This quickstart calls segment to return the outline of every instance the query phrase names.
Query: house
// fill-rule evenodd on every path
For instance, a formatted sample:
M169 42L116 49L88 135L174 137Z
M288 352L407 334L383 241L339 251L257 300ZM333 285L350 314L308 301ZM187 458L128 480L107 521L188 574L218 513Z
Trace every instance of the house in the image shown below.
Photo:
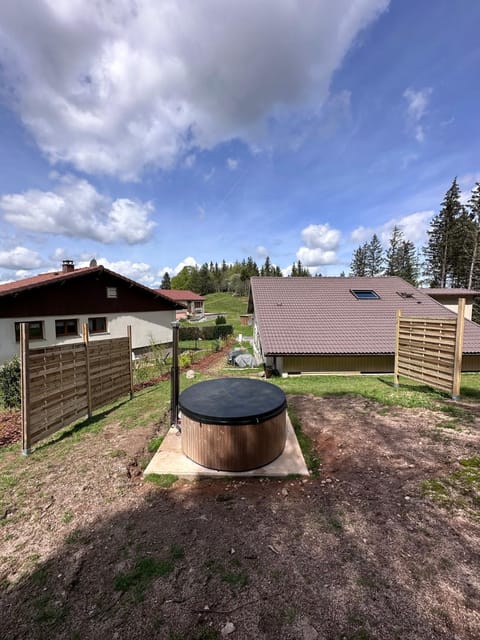
M177 311L177 319L190 318L201 318L204 314L204 302L205 298L191 291L187 290L163 289L158 289L158 292L172 301L187 308Z
M119 274L98 265L77 269L72 261L64 260L61 271L45 273L21 280L0 285L0 362L4 362L19 352L19 323L28 321L31 348L73 343L82 340L82 325L87 323L91 340L120 337L126 335L128 325L132 326L132 342L134 353L148 349L151 344L171 342L171 322L175 320L176 310L182 307L156 291L133 281Z
M292 278L252 277L247 311L254 314L254 344L256 353L266 364L281 373L322 372L393 372L396 328L396 313L399 308L405 316L452 317L452 312L428 295L398 277L340 277ZM465 323L463 371L480 371L480 326L466 319Z
M419 290L445 306L449 309L456 313L458 312L458 299L461 297L465 298L465 318L471 321L472 317L473 302L475 298L480 297L480 291L460 288L422 288Z

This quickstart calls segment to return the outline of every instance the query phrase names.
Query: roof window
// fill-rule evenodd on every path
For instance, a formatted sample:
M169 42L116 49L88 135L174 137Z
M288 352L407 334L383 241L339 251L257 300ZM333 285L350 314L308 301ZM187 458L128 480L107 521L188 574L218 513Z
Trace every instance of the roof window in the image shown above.
M379 299L380 297L374 290L360 289L352 289L351 292L357 299L362 300Z

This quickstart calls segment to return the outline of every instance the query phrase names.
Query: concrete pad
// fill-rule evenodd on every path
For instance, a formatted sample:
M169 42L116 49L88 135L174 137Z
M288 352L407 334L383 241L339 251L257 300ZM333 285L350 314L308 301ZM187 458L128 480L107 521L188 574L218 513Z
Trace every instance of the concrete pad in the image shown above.
M283 453L275 460L266 466L245 472L218 471L204 467L192 461L183 454L181 448L181 435L176 428L171 428L165 437L161 445L144 471L144 475L153 474L172 474L185 479L193 479L205 477L257 477L261 476L276 477L284 477L292 474L305 476L309 475L302 453L288 415L286 419L287 425L287 438Z

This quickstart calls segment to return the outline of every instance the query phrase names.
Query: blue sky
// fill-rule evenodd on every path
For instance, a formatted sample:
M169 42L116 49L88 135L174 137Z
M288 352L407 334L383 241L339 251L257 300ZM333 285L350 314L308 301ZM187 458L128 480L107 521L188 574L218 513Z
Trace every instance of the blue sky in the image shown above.
M158 286L166 268L174 275L185 264L241 259L250 255L262 264L266 255L285 272L299 258L314 274L335 275L348 270L353 250L376 232L386 244L395 223L420 247L430 220L456 175L466 200L480 173L480 39L480 4L475 0L335 0L244 0L238 4L221 0L15 0L0 3L0 283L57 268L65 257L83 266L91 259L150 286Z

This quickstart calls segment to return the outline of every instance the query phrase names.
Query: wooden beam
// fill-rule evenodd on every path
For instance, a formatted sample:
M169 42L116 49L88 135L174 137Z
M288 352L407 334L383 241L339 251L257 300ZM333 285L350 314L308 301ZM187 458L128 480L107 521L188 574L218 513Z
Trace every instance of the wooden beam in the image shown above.
M127 328L128 345L129 363L130 388L130 399L133 399L134 394L133 383L133 373L132 350L132 329L131 325L128 325Z
M455 346L454 371L452 393L452 399L458 399L460 395L463 351L463 342L465 318L465 307L466 299L462 297L458 299L457 324Z
M27 322L22 322L20 325L20 348L21 370L21 406L22 428L22 455L28 455L31 453L30 414L30 383L29 360L29 326Z
M396 315L396 323L395 346L394 372L394 385L397 389L399 386L399 347L400 325L401 318L402 312L399 308Z
M87 412L88 418L92 418L92 393L91 384L90 361L89 332L87 323L83 323L82 328L82 334L83 342L85 347L86 361L86 375L87 397Z

